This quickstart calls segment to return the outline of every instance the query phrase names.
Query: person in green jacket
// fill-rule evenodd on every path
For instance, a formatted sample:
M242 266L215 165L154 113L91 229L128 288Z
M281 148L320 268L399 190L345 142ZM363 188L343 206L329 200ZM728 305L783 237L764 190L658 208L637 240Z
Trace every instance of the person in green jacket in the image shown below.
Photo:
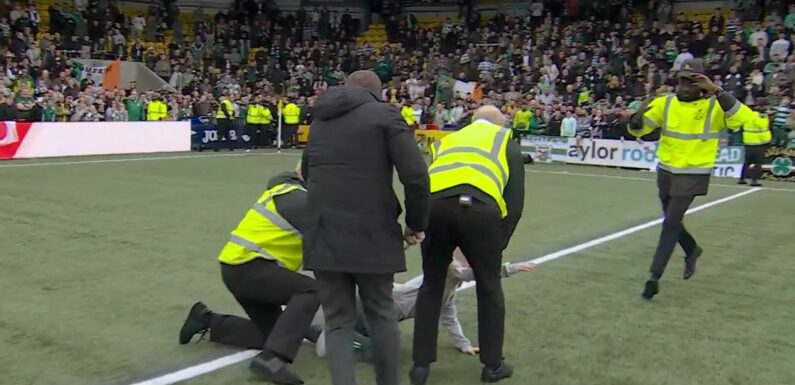
M132 90L130 96L124 99L124 104L126 109L128 113L128 121L140 121L144 120L144 105L136 92L138 91Z

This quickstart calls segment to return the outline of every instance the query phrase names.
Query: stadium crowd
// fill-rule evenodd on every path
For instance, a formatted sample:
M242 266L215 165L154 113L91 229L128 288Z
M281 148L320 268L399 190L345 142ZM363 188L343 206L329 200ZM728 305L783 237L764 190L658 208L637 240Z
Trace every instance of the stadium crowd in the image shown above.
M159 97L168 107L168 120L216 115L219 96L229 96L239 120L245 121L246 106L258 98L275 112L277 94L299 106L302 122L310 123L313 97L325 89L344 82L347 74L360 69L373 69L385 84L384 98L400 107L409 125L454 126L478 105L493 103L513 117L512 128L551 135L616 138L625 132L617 123L620 111L640 105L643 96L671 91L682 62L693 57L702 59L715 82L751 106L764 99L775 109L774 134L778 142L786 141L795 126L795 54L795 6L774 1L763 9L754 2L743 1L731 14L717 8L707 23L673 12L669 0L634 1L603 0L580 6L579 2L532 1L525 12L498 13L486 22L476 8L464 9L457 21L449 18L433 26L420 24L415 16L386 9L381 12L390 44L378 48L373 44L356 45L355 38L361 29L360 21L347 14L317 8L282 14L272 1L241 0L231 12L205 15L201 8L194 11L193 33L187 36L175 1L153 2L147 12L130 16L120 11L117 1L75 0L73 5L50 6L46 33L35 5L22 3L0 7L0 110L2 120L38 120L49 121L148 120L147 104ZM133 83L122 89L106 90L89 78L81 79L71 62L75 57L140 61L168 83L168 90L138 92ZM477 83L473 90L464 94L455 90L457 81ZM163 44L160 53L147 43Z

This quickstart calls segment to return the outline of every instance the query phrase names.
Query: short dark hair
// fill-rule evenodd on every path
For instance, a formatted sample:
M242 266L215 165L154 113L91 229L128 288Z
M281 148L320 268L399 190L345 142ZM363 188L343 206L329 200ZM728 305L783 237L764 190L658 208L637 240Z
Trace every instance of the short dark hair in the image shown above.
M358 70L349 75L345 82L346 85L356 86L364 88L376 95L380 95L382 88L381 81L375 73L375 72L368 70Z

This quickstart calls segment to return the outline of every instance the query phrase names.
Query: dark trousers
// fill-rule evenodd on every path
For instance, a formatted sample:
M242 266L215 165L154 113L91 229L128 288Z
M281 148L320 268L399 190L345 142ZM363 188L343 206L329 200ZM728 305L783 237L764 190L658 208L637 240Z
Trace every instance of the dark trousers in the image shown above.
M262 349L267 340L267 336L263 334L254 322L249 319L232 315L213 313L211 317L210 336L210 341L217 343L228 345L245 349ZM321 331L311 328L305 331L304 338L314 343L318 340Z
M276 132L274 126L271 124L265 124L260 126L261 132L261 136L260 138L262 142L258 145L266 147L272 145L276 139Z
M238 343L248 336L258 338L257 342L265 341L260 347L264 350L272 353L289 362L293 361L310 326L319 305L315 281L308 277L280 267L273 262L262 259L256 259L238 266L221 264L222 280L261 334L257 335L250 326L243 325L242 321L227 317L213 320L218 322L212 330L212 337L214 341L252 347L253 343ZM282 310L282 304L287 307Z
M281 138L282 142L282 146L296 146L296 137L298 126L297 124L284 124L282 127Z
M261 138L264 134L264 126L259 124L247 123L246 127L247 134L249 137L248 149L255 148L260 145Z
M233 120L229 119L217 119L217 138L214 145L216 151L220 149L223 145L223 139L226 138L226 144L228 149L233 150L234 146L229 136L229 132L233 127Z
M436 361L439 320L447 271L455 248L460 247L472 268L475 276L478 308L478 340L480 344L480 359L483 364L497 368L502 360L504 333L505 308L501 280L502 249L506 243L498 210L474 199L471 206L461 206L457 197L438 199L432 199L429 225L426 231L426 238L421 247L424 279L417 298L413 347L413 361L419 365L427 365Z
M653 278L657 279L661 278L677 243L681 246L687 256L691 254L698 244L684 226L683 221L686 212L698 193L686 191L677 191L674 179L683 177L659 170L658 175L658 182L659 196L664 214L664 218L658 243L650 269Z
M752 179L752 181L757 181L761 176L762 165L764 162L765 155L768 145L764 144L765 145L745 145L745 161L740 179L744 179L747 177ZM753 169L751 169L750 165L753 165Z
M355 359L353 347L355 330L357 323L356 290L358 286L362 309L366 317L373 346L373 360L377 385L396 385L400 383L400 360L399 333L392 294L394 274L356 274L314 271L326 322L326 343L333 385L355 385Z

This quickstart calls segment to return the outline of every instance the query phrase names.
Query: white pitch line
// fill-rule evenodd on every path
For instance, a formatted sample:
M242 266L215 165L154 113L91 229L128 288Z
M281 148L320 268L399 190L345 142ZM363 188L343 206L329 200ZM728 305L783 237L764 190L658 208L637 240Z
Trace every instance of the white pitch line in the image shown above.
M558 171L536 170L525 167L526 172L543 174L576 176L608 179L627 180L649 182L656 182L656 179L651 178L633 177L614 175L580 173L565 171ZM713 183L710 186L750 190L752 187L740 185L734 185ZM779 188L761 187L762 190L775 191L795 192L795 189Z
M10 168L27 167L46 166L69 165L89 164L100 163L113 163L139 161L165 160L180 159L202 158L219 157L257 156L262 155L283 155L296 156L301 155L296 153L280 152L268 152L264 153L243 153L221 154L188 155L166 156L145 157L135 158L107 159L77 161L51 162L37 163L0 164L0 168Z
M132 384L130 385L170 385L206 374L211 372L246 360L258 354L259 350L246 350L219 358L205 363L199 364L168 374ZM550 261L629 235L662 223L663 219L657 219L580 244L542 256L530 261L539 264ZM754 188L694 207L688 210L686 214L692 214L697 212L744 196L762 190L759 188ZM456 291L461 291L476 286L473 281L463 283Z
M540 264L566 256L616 239L621 238L657 225L663 223L663 218L660 218L632 227L601 237L561 250L534 259L530 261L536 264ZM708 202L689 209L686 213L686 215L695 213L702 210L730 201L761 190L761 188L754 188L741 192L713 201ZM461 286L459 290L475 286L474 282L470 281Z
M169 385L183 381L205 374L209 373L214 371L252 358L258 354L259 350L247 350L224 356L204 363L199 364L183 369L159 377L132 384L133 385Z

